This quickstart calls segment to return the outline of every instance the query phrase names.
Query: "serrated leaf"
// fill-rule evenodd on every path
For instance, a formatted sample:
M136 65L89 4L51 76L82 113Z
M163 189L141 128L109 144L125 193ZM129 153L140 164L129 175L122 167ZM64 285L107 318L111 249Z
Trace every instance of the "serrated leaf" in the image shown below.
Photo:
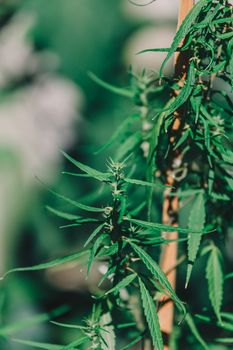
M82 257L88 253L89 251L90 250L86 250L80 252L69 255L59 258L53 260L48 262L32 266L26 267L21 267L12 269L6 272L1 279L5 278L7 276L12 273L17 272L36 271L42 270L50 268L61 265L68 262L74 261Z
M70 221L76 220L81 218L81 216L79 216L68 213L55 209L49 206L46 206L46 209L55 215L59 217L63 218L67 220L72 220Z
M107 312L102 315L100 319L100 324L101 328L100 335L101 337L104 341L101 342L102 344L101 350L115 350L116 346L116 338L114 330L114 326L110 323L112 323L112 320L110 312Z
M193 335L200 344L204 350L209 350L209 348L205 341L204 340L201 336L198 329L197 328L195 324L193 319L190 314L187 314L185 318L185 320L189 327Z
M85 211L96 212L104 212L105 210L105 208L98 208L82 204L65 196L58 193L50 189L48 190L57 197L74 206Z
M114 267L109 268L104 274L100 280L98 284L99 287L103 282L105 279L110 278L110 276L114 274L116 270L116 266L112 266Z
M146 49L142 50L137 53L138 55L141 54L149 52L169 52L170 50L169 46L168 48L156 48Z
M116 242L112 244L107 246L103 246L99 251L97 255L97 256L101 258L102 257L108 257L114 255L118 252L119 248L119 244L120 243Z
M81 326L73 324L69 324L53 321L51 321L49 322L60 327L75 329L80 329L82 330L86 328L83 326Z
M158 350L163 350L164 348L161 330L160 331L160 326L157 312L154 301L146 287L140 278L139 279L140 292L143 306L145 317L147 321L148 326L154 347Z
M191 62L188 75L184 85L177 96L177 97L174 98L168 108L163 110L164 114L164 118L165 118L172 114L180 107L185 103L191 93L194 86L195 78L195 68L193 64Z
M221 259L221 254L217 247L213 245L209 256L206 268L206 277L208 282L208 286L209 296L213 309L219 322L223 322L221 320L221 310L223 295L224 274L223 273Z
M144 181L136 179L124 178L124 181L128 183L136 185L149 187L156 188L169 188L172 186L167 186L156 183L148 182L149 181Z
M105 225L105 223L103 223L100 225L94 230L85 243L84 246L85 247L90 243L91 243L94 238L95 238Z
M192 9L183 21L181 25L176 34L169 51L165 59L162 64L160 71L160 76L162 76L162 73L165 66L168 61L176 51L180 44L182 40L189 32L196 20L203 7L211 0L201 0L197 2L197 3Z
M72 224L70 224L59 226L60 229L68 228L73 227L77 227L83 224L92 223L99 223L100 221L100 220L92 218L81 218L77 220L76 221L76 222Z
M187 241L188 238L172 239L165 239L161 237L160 239L151 239L146 237L141 239L140 240L140 236L139 238L140 242L144 245L155 246L162 245L174 242L182 242Z
M106 296L112 293L115 294L119 293L120 289L126 288L127 286L131 284L136 277L137 275L134 273L129 275L124 278L112 288L105 293L105 297Z
M149 182L153 182L155 180L155 176L154 176L156 169L156 167L154 159L155 153L158 146L160 134L161 134L161 129L164 122L165 114L165 112L163 112L156 116L152 130L150 134L149 143L149 153L147 159L147 168L146 177ZM151 217L152 204L153 198L153 189L152 187L148 189L147 200L147 217L149 221ZM169 107L171 103L171 100L169 100L166 105L165 108Z
M186 131L185 129L182 135L179 139L174 148L174 150L175 150L181 146L187 139L190 134L190 129L187 129Z
M188 227L192 230L196 230L202 232L204 229L205 222L206 218L204 193L203 192L199 194L198 194L194 200L192 205L188 223ZM201 242L202 235L201 233L198 235L189 235L188 242L188 264L185 287L187 288L191 275L194 262L195 262L200 244Z
M137 225L142 227L149 228L161 231L171 232L190 233L198 234L202 233L202 231L192 230L189 229L172 226L170 226L158 223L154 223L140 220L134 219L128 217L124 217L124 220L137 224Z
M62 174L67 175L73 176L76 177L83 177L90 178L91 176L87 174L81 173L76 173L64 171L62 171Z
M107 173L101 172L86 165L76 160L63 151L62 152L62 153L65 157L67 159L73 164L85 173L89 175L91 177L96 179L100 181L109 181L110 177L111 177L111 173Z
M153 158L156 148L157 148L160 134L160 132L164 119L165 114L163 112L159 114L155 120L154 123L151 134L150 133L149 145L149 149L148 162L147 160L148 165L152 165ZM172 102L169 100L167 104L165 105L165 109L168 109Z
M183 303L176 294L166 276L159 266L151 257L146 251L128 239L127 241L145 265L147 268L154 276L165 290L168 291L171 297L180 309L181 310L186 314L186 310Z

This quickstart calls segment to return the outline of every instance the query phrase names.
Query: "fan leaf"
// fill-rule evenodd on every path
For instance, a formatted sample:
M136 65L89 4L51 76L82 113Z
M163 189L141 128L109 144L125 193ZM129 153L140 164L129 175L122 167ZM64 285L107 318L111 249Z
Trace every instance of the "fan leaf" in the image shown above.
M59 217L63 218L67 220L74 221L72 220L77 220L81 218L81 216L79 216L68 213L61 211L60 211L49 206L46 206L46 209L53 214Z
M148 328L149 328L153 344L156 349L157 350L163 350L164 348L162 336L157 312L154 301L146 287L140 278L139 279L140 293L141 295L142 303L146 320L147 320Z
M65 263L66 263L77 260L86 255L89 251L90 250L85 250L80 252L58 258L48 262L32 266L26 267L24 267L14 268L6 272L2 278L1 276L1 279L5 278L7 276L12 273L17 272L37 271L46 269L61 265Z
M192 231L194 230L199 231L203 231L205 223L206 218L204 193L203 192L199 194L198 194L195 199L192 206L189 218L188 226ZM187 288L190 279L193 266L194 263L196 259L201 240L202 236L201 232L200 234L193 235L189 235L188 242L188 264L185 287Z
M193 319L190 314L187 314L185 320L193 335L200 344L204 350L209 350L209 348L206 343L201 336L198 329L197 328L195 324Z
M136 277L137 275L134 273L129 275L124 278L112 288L105 293L105 295L109 295L110 293L117 294L120 290L121 289L125 288L126 287L131 284Z
M142 227L149 228L161 231L172 232L188 233L199 234L203 232L199 230L191 230L186 228L182 228L174 226L170 226L158 223L154 223L140 220L134 219L128 217L124 217L124 220L137 224L137 225Z
M224 274L223 273L221 258L221 254L219 250L216 246L213 245L211 250L209 256L206 268L206 277L208 282L208 286L209 296L213 309L219 322L221 323L221 310L223 295Z
M183 303L176 294L166 276L159 266L151 257L148 253L147 253L140 247L128 239L127 241L145 265L147 268L159 282L164 289L169 292L170 295L179 308L179 309L183 311L184 314L186 314L186 310Z
M111 178L111 173L104 173L90 167L76 160L70 156L66 153L62 151L62 153L65 157L67 159L73 164L85 173L89 175L91 177L96 179L100 181L109 181L110 176Z

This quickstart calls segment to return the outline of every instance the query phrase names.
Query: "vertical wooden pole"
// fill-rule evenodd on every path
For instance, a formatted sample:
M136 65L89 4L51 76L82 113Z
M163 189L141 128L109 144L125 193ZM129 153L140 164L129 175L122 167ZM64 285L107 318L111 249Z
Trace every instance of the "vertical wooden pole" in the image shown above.
M179 10L178 21L177 28L178 30L180 26L184 19L190 11L194 4L194 0L179 0Z
M176 271L175 267L177 259L177 251L178 247L176 241L165 246L161 254L160 266L164 272L171 271L167 275L169 282L174 290L176 286ZM162 332L166 335L166 340L167 344L165 344L164 350L168 350L169 348L168 344L169 338L173 328L174 308L173 302L165 297L163 300L164 304L159 311L159 319ZM177 225L178 197L169 197L169 190L164 194L163 215L163 224ZM175 58L175 76L180 79L180 83L182 86L187 75L188 61L188 57L184 57L182 53L176 53ZM177 30L179 28L184 19L192 8L194 4L194 0L180 0L179 6L178 25ZM175 119L172 130L175 132L180 128L182 115L182 109L174 114ZM173 167L172 163L170 167L167 171L167 184L172 186L175 184L175 180L172 175ZM178 237L177 231L172 233L165 233L165 236L170 239L177 239ZM179 154L174 153L172 161L177 160L179 163ZM174 136L171 136L170 141L172 144L174 140Z

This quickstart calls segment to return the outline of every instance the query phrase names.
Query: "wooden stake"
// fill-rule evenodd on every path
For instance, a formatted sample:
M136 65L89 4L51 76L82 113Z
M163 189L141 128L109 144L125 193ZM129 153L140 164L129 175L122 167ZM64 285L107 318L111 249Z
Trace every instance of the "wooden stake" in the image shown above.
M177 257L177 251L178 247L176 241L165 246L161 254L160 266L164 272L169 271L167 275L169 282L174 290L176 286L176 269L171 268L176 265ZM159 311L159 319L162 332L166 335L166 339L168 344L170 335L173 329L174 307L173 302L165 297L163 300L164 304ZM163 208L163 223L176 226L177 224L178 202L178 197L169 197L169 189L165 194ZM182 86L187 75L188 57L183 53L177 53L175 56L175 75L180 79L180 83ZM185 18L194 5L194 0L180 0L178 20L178 29ZM167 184L172 186L175 184L175 180L173 176L173 167L175 163L180 161L180 155L173 153L173 163L167 173ZM176 118L172 129L175 133L181 126L182 109L173 114ZM165 233L166 238L173 239L178 239L178 232L174 232L172 233ZM163 350L168 350L169 346L166 344ZM172 143L175 139L171 135L170 142Z
M190 11L194 4L194 0L179 0L179 8L178 23L177 28L178 30L180 26L187 15Z

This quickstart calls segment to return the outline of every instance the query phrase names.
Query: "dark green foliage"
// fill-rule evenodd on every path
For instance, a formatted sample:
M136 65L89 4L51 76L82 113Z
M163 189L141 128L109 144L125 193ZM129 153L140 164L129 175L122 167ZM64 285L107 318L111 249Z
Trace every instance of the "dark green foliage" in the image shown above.
M220 323L222 322L221 319L221 310L223 295L223 277L224 279L222 267L221 254L217 247L213 245L211 248L206 269L206 277L208 282L209 296L212 306L217 317Z

